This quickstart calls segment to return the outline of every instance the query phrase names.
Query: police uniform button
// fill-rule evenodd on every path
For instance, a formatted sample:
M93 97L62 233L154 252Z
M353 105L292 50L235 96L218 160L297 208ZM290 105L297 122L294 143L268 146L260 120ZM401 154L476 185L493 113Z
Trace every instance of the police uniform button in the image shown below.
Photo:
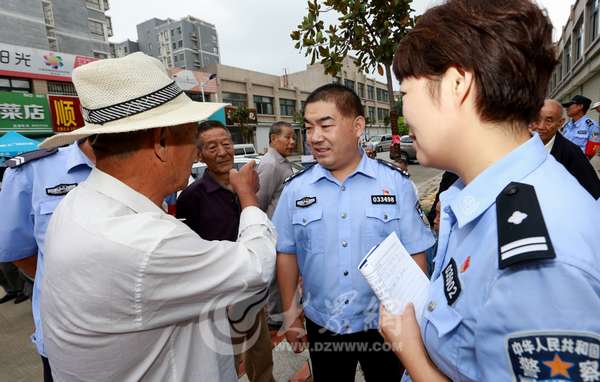
M427 309L429 312L433 312L435 310L437 303L436 305L435 301L432 301L428 304Z
M345 300L344 303L344 304L348 304L349 302L349 300Z
M388 220L388 215L386 214L384 214L383 218L384 216L384 220Z
M346 190L345 186L342 185L340 189L342 190L340 191L345 191Z
M303 223L306 223L306 219L304 217L302 220Z
M513 185L514 186L511 186L505 190L505 194L508 195L514 195L518 193L518 187Z
M346 276L348 276L349 272L348 271L344 271L343 275Z
M343 247L347 247L348 244L347 241L342 241L341 243Z
M342 219L346 219L347 215L346 213L342 213L341 216Z

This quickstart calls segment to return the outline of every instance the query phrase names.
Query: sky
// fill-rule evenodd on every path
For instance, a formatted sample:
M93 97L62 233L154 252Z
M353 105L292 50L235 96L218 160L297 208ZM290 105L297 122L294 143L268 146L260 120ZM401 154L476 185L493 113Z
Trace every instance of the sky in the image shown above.
M299 24L306 13L306 0L173 0L169 1L159 0L111 0L108 14L112 19L114 36L109 40L117 43L126 39L137 40L136 25L152 17L178 19L190 15L208 22L215 24L218 34L222 64L278 75L283 74L285 69L289 73L300 71L305 69L309 59L293 47L293 43L289 36L290 32ZM537 0L539 4L546 8L555 27L554 39L559 39L563 24L568 20L570 7L576 0ZM433 0L413 0L412 6L416 14L420 14L439 1ZM326 21L335 22L335 17Z

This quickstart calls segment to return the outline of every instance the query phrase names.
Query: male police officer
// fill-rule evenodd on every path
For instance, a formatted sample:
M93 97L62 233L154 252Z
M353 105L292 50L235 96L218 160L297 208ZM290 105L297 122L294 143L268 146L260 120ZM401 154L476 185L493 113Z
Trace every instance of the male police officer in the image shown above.
M47 226L55 208L67 193L73 189L89 175L95 158L92 149L86 141L58 149L35 151L10 159L7 164L9 168L4 175L0 197L3 223L0 227L0 262L15 261L37 255L37 262L32 304L35 332L32 338L42 359L44 367L44 381L51 381L52 377L44 346L40 313L41 281L44 269L44 245Z
M304 118L308 142L318 163L307 170L297 174L286 185L272 219L278 231L277 252L277 277L284 307L284 324L288 331L285 338L298 350L307 341L294 295L298 284L298 275L302 275L304 308L310 353L315 381L354 381L357 362L360 363L367 381L399 381L403 368L390 351L382 351L383 340L377 331L378 301L357 268L360 261L370 249L392 232L396 232L413 259L426 271L426 260L424 251L434 244L433 235L421 219L415 194L407 174L390 165L370 159L359 147L358 141L365 128L364 110L359 98L353 91L341 85L331 84L318 88L307 98Z
M576 95L570 101L561 105L567 109L567 114L571 119L563 128L563 136L578 146L585 154L586 150L586 146L589 140L597 140L599 133L599 129L597 123L585 116L591 105L591 100L588 98L580 95Z

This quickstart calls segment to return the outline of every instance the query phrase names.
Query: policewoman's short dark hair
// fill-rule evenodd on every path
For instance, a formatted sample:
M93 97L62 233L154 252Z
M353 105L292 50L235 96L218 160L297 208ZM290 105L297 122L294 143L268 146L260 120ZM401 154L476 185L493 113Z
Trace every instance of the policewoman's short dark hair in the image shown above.
M537 114L543 105L550 77L557 62L552 36L552 24L546 13L530 0L507 0L501 1L479 0L449 0L444 4L431 8L420 17L415 26L400 43L394 57L393 70L399 82L406 78L428 78L434 81L452 66L475 73L476 106L482 120L490 122L507 121L521 123L528 123L536 119Z
M364 117L364 108L359 97L352 89L340 84L327 84L315 89L308 97L305 102L305 109L308 104L321 101L334 103L341 114L346 117L355 117L360 116Z

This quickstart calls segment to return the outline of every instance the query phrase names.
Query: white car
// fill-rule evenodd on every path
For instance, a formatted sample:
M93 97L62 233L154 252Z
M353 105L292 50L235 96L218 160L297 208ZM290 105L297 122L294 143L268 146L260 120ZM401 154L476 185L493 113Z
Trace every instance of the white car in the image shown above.
M193 181L202 177L207 167L207 165L203 162L197 162L192 165L190 183L194 182ZM256 161L256 165L258 165L260 161L260 157L255 157L235 156L234 161L233 168L238 170L244 165L252 160Z

